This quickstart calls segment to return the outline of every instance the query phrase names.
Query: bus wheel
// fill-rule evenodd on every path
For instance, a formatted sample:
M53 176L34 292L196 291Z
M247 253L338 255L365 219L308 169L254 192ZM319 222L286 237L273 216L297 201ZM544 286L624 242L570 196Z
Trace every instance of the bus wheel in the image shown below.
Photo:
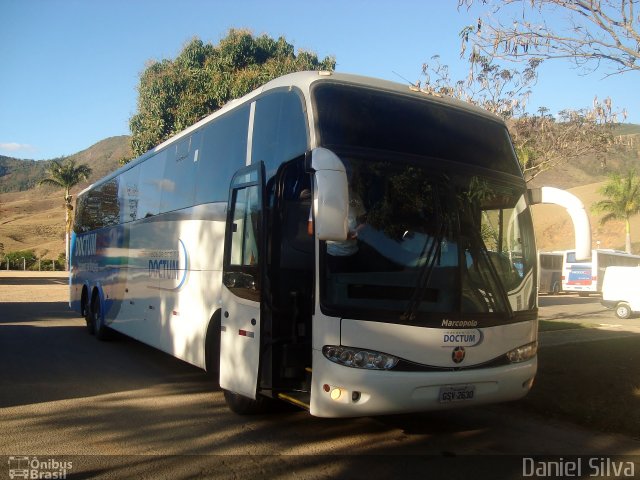
M84 316L86 323L87 328L87 332L92 335L95 333L95 326L93 317L92 313L86 293L83 293L81 304L82 306L82 312Z
M250 415L266 413L270 410L271 400L265 397L258 396L255 400L236 393L224 390L224 395L225 401L230 410L239 415Z
M623 319L627 319L631 317L632 312L630 307L628 303L621 302L616 306L615 313L618 318Z
M207 375L215 381L216 387L219 382L220 350L220 334L221 318L220 311L217 311L212 317L207 330L205 345L205 363Z
M95 295L92 301L91 310L93 328L94 328L96 338L102 341L109 340L110 338L110 330L104 322L104 318L101 312L100 303L100 299L98 295Z

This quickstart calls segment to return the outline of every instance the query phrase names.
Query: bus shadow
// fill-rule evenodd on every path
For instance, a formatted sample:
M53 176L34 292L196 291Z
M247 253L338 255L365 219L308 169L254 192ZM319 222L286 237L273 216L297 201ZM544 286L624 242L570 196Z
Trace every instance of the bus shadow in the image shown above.
M38 302L35 297L33 302L4 302L0 303L0 325L4 324L28 322L53 321L64 321L77 318L77 314L70 310L67 302L62 301L56 302Z
M114 335L113 341L102 342L88 335L83 319L77 318L67 307L66 313L63 317L57 316L42 322L34 321L34 315L24 318L12 311L11 317L0 324L0 408L99 395L146 388L160 384L183 383L179 389L202 391L214 390L214 385L203 371L160 351L122 335ZM29 304L37 310L49 309L50 304ZM61 302L52 304L59 308ZM65 317L73 317L69 321Z

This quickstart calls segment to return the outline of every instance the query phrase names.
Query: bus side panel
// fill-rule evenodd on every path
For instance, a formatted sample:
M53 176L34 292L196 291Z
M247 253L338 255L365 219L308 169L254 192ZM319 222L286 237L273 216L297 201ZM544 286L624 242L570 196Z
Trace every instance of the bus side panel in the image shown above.
M103 298L103 310L106 323L110 324L119 316L123 303L126 287L127 289L126 269L128 262L127 250L129 246L129 230L124 224L99 231L97 237L97 257L99 261L98 267Z
M205 368L204 345L208 322L220 303L225 222L221 221L202 220L191 220L178 222L169 222L165 226L170 238L177 243L179 267L175 273L170 270L167 275L160 275L158 287L160 302L160 327L161 331L158 348L197 366Z
M92 287L96 285L100 275L99 260L97 253L97 245L98 233L94 232L80 235L73 234L70 252L70 307L76 312L81 313L81 303L83 287L87 286L90 296Z
M130 226L129 260L121 278L126 278L122 306L111 327L127 335L204 369L204 341L209 320L219 304L224 230L224 206L211 204L158 216Z
M595 286L592 282L592 269L590 263L583 263L579 264L567 264L564 271L565 279L563 286L563 290L570 291L586 292L595 291Z
M69 281L69 305L70 309L78 313L81 313L81 297L83 285L80 276L80 272L75 258L76 254L76 233L72 230L70 240L70 244Z
M126 267L122 273L125 286L121 311L110 326L119 331L152 346L156 346L159 338L157 327L158 304L156 296L157 279L150 275L149 265L146 253L153 250L153 242L157 241L160 229L158 222L145 221L141 223L126 224L129 234L129 254Z

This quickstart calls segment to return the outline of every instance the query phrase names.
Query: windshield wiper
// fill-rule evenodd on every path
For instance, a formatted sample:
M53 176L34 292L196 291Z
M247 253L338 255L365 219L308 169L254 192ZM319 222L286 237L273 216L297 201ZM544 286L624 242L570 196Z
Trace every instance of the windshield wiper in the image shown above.
M491 254L487 248L480 234L477 230L473 229L473 238L487 267L488 272L491 278L488 278L484 269L479 265L477 269L484 285L489 288L493 282L492 293L485 290L485 294L490 307L494 312L498 310L497 307L495 295L499 295L504 306L504 310L510 318L513 318L514 313L509 300L508 294L504 288L494 264L491 259Z
M442 244L442 240L446 231L446 225L442 212L438 189L434 184L434 208L436 215L436 221L439 227L430 245L428 241L426 241L419 258L424 258L428 246L429 250L426 257L426 262L420 269L416 283L416 286L413 291L406 310L400 317L402 321L413 321L415 318L415 314L423 300L426 289L437 260L440 255Z

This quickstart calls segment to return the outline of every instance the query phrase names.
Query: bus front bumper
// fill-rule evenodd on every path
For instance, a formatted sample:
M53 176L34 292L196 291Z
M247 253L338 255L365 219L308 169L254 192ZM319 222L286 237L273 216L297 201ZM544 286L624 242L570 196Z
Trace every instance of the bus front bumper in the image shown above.
M369 370L346 367L329 361L321 352L314 350L313 375L310 411L312 415L322 417L350 417L404 413L465 407L516 400L525 396L531 388L537 369L537 357L524 362L498 367L439 372L406 372ZM456 398L455 392L461 392Z

